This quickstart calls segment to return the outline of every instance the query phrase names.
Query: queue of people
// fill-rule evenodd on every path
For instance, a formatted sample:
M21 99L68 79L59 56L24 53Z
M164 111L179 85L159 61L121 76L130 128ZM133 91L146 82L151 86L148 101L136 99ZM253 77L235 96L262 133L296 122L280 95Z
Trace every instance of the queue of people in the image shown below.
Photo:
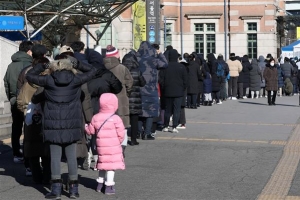
M33 181L38 184L51 184L51 191L44 197L48 199L61 199L63 182L61 175L61 159L65 156L68 167L68 178L67 182L69 197L75 199L79 197L78 163L85 170L91 169L98 171L95 190L109 195L115 193L115 170L125 170L125 150L127 145L131 146L140 145L137 139L148 140L155 140L156 131L159 126L163 132L178 133L180 129L186 129L185 109L196 109L201 106L221 105L223 101L268 96L268 105L275 105L277 90L279 96L284 95L297 94L300 74L297 69L300 64L285 58L280 64L269 54L265 60L262 55L257 59L250 60L246 54L241 58L231 52L229 60L225 61L223 55L208 54L206 61L203 55L195 53L181 55L170 45L163 54L160 50L158 45L143 41L137 51L132 50L125 55L121 61L118 49L111 45L107 45L105 57L101 55L102 51L97 48L93 50L85 49L84 43L78 41L69 46L61 46L59 53L52 58L46 56L47 50L45 46L27 41L20 43L19 51L12 56L12 62L8 67L4 80L7 97L10 101L13 122L12 127L12 139L13 159L14 163L24 163L27 175L32 177ZM24 146L21 150L19 139L24 129Z

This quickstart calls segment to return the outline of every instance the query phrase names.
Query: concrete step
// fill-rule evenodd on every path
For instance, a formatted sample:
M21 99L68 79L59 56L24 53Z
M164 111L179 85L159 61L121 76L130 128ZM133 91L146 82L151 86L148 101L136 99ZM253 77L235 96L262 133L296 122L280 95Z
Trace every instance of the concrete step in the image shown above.
M1 115L0 113L0 125L5 124L13 123L12 122L11 114L3 114Z
M7 124L0 124L0 137L3 138L7 138L5 137L9 138L11 133L11 125L13 124L9 123Z

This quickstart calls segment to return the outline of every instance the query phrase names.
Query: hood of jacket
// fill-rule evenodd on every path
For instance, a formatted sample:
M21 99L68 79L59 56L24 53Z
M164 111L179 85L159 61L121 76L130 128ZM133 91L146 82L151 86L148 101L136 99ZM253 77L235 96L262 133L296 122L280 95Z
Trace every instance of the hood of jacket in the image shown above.
M213 55L213 53L209 53L207 56L207 61L210 63L214 63L212 62L216 60L214 53Z
M137 68L139 67L139 63L138 63L136 55L136 51L134 50L132 50L124 56L122 60L122 64L126 66L129 70L132 68Z
M114 68L120 64L119 60L117 59L119 58L113 57L108 57L104 58L104 64L106 68L106 69L110 70Z
M265 60L264 56L260 55L262 56L259 56L259 60L258 58L259 62L264 62Z
M170 50L169 51L169 62L178 62L178 54L177 50L173 49L172 49Z
M97 69L105 69L104 63L103 62L103 58L101 54L99 52L95 51L90 51L87 57L88 61L88 63L95 67Z
M49 69L54 81L56 85L61 86L65 86L71 83L74 78L74 74L76 74L76 70L74 69L72 64L70 60L68 59L64 59L60 60L57 60L50 63Z
M157 55L156 49L154 49L148 41L143 41L140 45L140 46L137 53L137 57L156 57Z
M291 82L290 78L286 78L284 82L285 84L290 83L291 83Z
M33 58L25 52L21 51L19 51L15 53L11 56L11 60L14 62L32 62L33 60Z
M253 65L259 66L258 65L257 59L253 58L251 62L252 66Z
M118 100L115 94L111 93L104 93L100 96L99 100L100 110L100 112L107 113L115 113L117 111L118 107Z
M242 63L249 63L249 59L247 55L244 55L242 58Z

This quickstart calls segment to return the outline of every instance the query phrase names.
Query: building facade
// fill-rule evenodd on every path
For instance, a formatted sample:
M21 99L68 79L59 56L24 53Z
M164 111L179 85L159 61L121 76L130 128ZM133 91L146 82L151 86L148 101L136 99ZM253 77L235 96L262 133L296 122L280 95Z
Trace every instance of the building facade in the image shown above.
M269 53L276 56L279 48L277 33L277 27L276 18L281 15L285 14L284 10L277 9L281 7L284 8L286 3L282 0L264 0L260 1L252 0L226 0L226 5L224 5L224 0L159 0L162 6L160 19L161 29L161 51L166 45L171 45L181 53L188 53L195 52L205 54L212 53L219 54L228 55L233 52L240 56L247 54L251 58L257 58L260 54L265 56ZM103 48L110 43L117 47L122 55L128 52L133 46L133 27L132 23L133 15L131 7L123 13L116 19L113 22L111 26L108 30L111 40L101 40L101 45ZM83 30L81 40L95 44L92 38L88 39ZM101 26L89 27L95 29L90 32L95 32ZM227 44L225 50L225 34ZM226 9L226 13L224 16L224 6Z

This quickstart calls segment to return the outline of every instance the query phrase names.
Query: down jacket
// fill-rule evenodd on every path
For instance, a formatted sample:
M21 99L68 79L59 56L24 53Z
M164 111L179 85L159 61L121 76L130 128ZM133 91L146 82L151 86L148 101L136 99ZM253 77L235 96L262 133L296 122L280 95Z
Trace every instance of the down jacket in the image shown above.
M66 59L51 62L49 69L51 73L49 75L41 76L40 73L45 70L45 65L40 64L29 70L26 76L28 82L44 87L45 103L44 108L43 131L44 137L44 141L56 144L69 144L80 140L83 135L83 120L81 100L81 85L87 82L92 77L96 70L86 65L79 65L77 66L79 70L87 73L79 74L75 74L75 70L72 65L70 60Z
M150 43L144 40L141 44L139 49L137 53L137 57L139 64L141 72L146 81L146 85L141 88L142 106L142 117L159 117L159 109L158 86L158 70L161 69L167 68L168 64L167 60L162 53L157 54L156 50L152 47Z
M91 123L85 128L86 132L91 135L96 135L96 143L98 156L97 167L98 170L112 170L125 169L125 165L124 160L121 144L124 139L125 132L125 128L123 124L122 120L118 115L114 115L118 108L118 99L114 94L110 93L105 93L101 95L99 100L100 106L100 112L93 116ZM100 132L98 131L101 126Z
M268 64L267 64L265 69L264 72L263 76L264 76L266 83L266 90L269 91L277 91L278 89L278 76L277 69L274 65L273 67Z
M254 58L251 63L252 67L252 70L250 72L250 90L253 91L259 91L261 88L261 82L262 76L260 68L259 68L257 60Z
M133 79L133 84L130 95L129 96L129 106L130 114L134 115L138 115L142 114L142 106L141 93L140 88L145 86L146 82L140 71L138 61L137 63L136 52L133 50L127 54L123 57L122 64L126 66L130 72Z

